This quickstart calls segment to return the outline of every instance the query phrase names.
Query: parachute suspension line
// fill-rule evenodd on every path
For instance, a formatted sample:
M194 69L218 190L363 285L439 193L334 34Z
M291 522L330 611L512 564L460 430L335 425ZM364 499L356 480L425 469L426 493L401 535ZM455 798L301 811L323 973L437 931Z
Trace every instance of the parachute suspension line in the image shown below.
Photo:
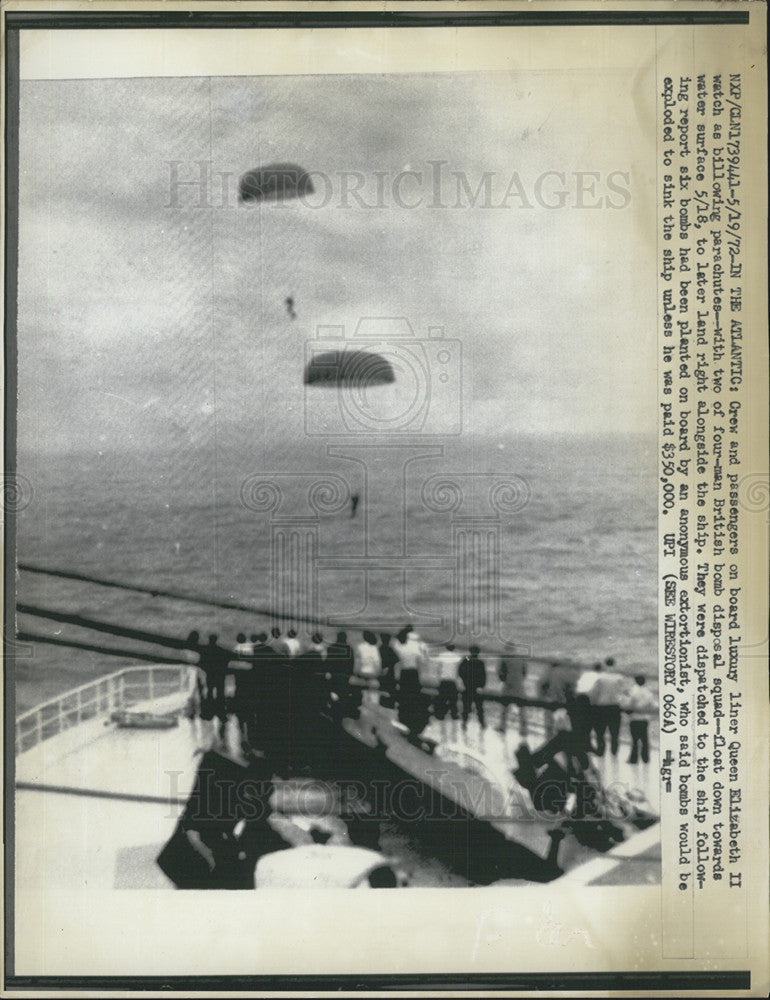
M301 198L314 192L314 187L309 173L298 164L281 162L262 165L246 172L239 178L239 201L243 203L254 202L261 208L263 202L281 202ZM258 229L260 272L260 287L264 289L264 267L265 251L262 215L258 213L259 224ZM295 290L290 286L284 299L285 309L292 322L298 317L295 308ZM261 321L264 327L264 314Z
M219 454L218 441L218 409L215 404L213 414L213 449L214 475L212 480L213 520L214 566L219 567L219 547L220 528L217 513L219 509L217 491ZM217 348L217 326L214 305L215 294L212 289L212 304L210 330L211 334L212 360L211 368L213 400L217 400L217 359L219 355ZM209 120L209 160L211 164L214 160L213 141L212 79L209 75L208 86ZM214 221L214 207L210 204L209 211L209 245L211 274L215 274Z

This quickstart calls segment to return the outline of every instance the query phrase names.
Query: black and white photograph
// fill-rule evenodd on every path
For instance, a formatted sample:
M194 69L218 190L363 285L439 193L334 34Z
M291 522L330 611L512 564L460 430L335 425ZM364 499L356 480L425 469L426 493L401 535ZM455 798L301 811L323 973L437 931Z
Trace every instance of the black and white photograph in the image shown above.
M55 841L18 839L19 880L49 879L63 836L72 836L63 883L120 887L258 888L262 885L461 885L571 877L658 880L648 724L656 709L654 424L641 425L655 328L645 304L653 270L633 266L652 143L633 113L631 92L599 73L568 94L561 74L58 80L25 83L22 92L18 470L30 484L31 503L18 516L19 641L31 647L17 672L19 823L58 830ZM619 157L610 122L619 118L639 133ZM234 801L216 802L219 777L234 787ZM167 805L193 794L177 823ZM99 830L99 851L83 835L82 822Z
M661 886L661 765L658 608L659 479L657 187L655 78L610 56L590 71L534 57L522 28L521 50L503 69L402 69L374 40L349 71L301 39L276 72L267 32L243 31L238 41L252 70L21 75L20 89L15 473L3 485L15 532L14 716L13 875L16 896L134 900L226 900L235 923L243 895L290 889L300 901L326 890L394 888L405 902L427 888L456 891L497 889L511 908L533 888L566 893ZM546 922L538 934L595 948L591 932Z

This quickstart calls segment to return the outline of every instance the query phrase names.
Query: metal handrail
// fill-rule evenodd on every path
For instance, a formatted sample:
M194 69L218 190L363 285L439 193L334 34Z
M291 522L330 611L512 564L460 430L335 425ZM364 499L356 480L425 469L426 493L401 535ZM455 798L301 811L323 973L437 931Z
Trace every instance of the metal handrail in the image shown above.
M16 754L32 749L41 742L59 734L85 721L120 710L141 701L151 701L158 693L169 694L184 689L187 667L164 664L152 664L145 666L127 667L69 690L58 696L43 702L18 716L15 725ZM158 676L158 672L171 675L168 685ZM141 685L143 697L136 693ZM141 675L140 683L131 683Z
M151 664L144 666L127 667L113 673L104 675L77 687L70 689L62 694L41 703L19 715L16 720L17 724L23 720L46 708L57 704L64 699L77 696L78 692L94 687L100 684L116 681L127 674L136 673L144 673L155 670L172 670L177 671L188 668L165 664Z

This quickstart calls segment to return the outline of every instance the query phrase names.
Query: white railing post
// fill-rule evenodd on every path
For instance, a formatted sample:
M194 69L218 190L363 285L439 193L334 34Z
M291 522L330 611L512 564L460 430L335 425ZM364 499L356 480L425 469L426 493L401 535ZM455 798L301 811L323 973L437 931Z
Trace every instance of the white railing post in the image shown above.
M180 693L186 690L188 668L181 666L152 665L145 667L130 667L90 682L43 703L19 716L16 721L15 730L16 753L21 754L49 737L83 722L86 713L99 715L105 712L109 714L127 707L127 698L133 697L134 702L144 699L137 696L137 692L154 702L156 697L172 695L178 682ZM44 732L47 724L50 732ZM141 690L142 682L146 687Z

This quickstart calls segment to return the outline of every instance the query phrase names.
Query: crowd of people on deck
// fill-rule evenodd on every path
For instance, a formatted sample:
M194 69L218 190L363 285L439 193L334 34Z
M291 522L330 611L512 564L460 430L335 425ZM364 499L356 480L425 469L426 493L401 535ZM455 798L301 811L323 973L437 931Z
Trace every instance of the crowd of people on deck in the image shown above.
M607 658L604 663L598 663L590 670L583 671L577 680L574 691L575 701L581 704L590 721L590 729L593 735L591 751L602 758L608 746L612 756L616 758L619 748L622 714L628 715L631 749L628 763L649 762L649 741L648 726L650 718L657 714L656 699L647 686L645 674L637 674L632 679L613 670L615 663L613 658Z
M557 749L570 749L581 761L589 753L603 757L608 749L613 758L618 755L623 714L628 716L631 746L628 763L649 762L648 722L657 712L656 700L641 673L632 678L615 671L614 659L563 675L560 686L553 682L561 664L553 662L551 672L543 675L524 657L503 658L489 670L478 646L471 645L466 654L450 642L438 650L427 645L410 625L395 635L364 630L359 640L351 643L343 630L329 643L319 631L301 638L292 627L284 633L277 625L268 633L238 634L234 645L227 647L212 633L204 643L198 632L191 632L185 643L186 658L192 666L188 715L210 726L213 743L222 740L228 717L235 716L244 746L254 746L263 739L286 739L311 727L320 710L338 718L358 712L365 688L377 688L379 703L396 709L401 724L418 736L433 718L452 727L460 720L464 731L473 713L484 733L490 701L499 704L498 732L505 734L511 709L516 710L519 733L526 733L528 712L537 707L549 709L546 730Z

